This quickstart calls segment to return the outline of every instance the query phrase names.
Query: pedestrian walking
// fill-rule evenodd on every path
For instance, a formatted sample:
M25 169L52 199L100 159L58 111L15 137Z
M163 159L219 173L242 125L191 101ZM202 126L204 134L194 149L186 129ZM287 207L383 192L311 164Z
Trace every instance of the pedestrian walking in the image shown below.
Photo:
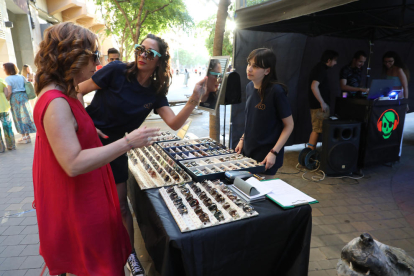
M133 148L150 145L151 137L157 134L159 128L137 129L108 145L102 146L93 122L77 98L76 88L79 83L91 77L100 63L100 54L98 50L98 38L94 33L87 29L69 22L64 22L46 29L34 62L38 69L36 78L36 93L39 98L34 111L35 124L38 128L33 165L33 178L36 212L39 230L40 252L48 266L50 275L66 274L79 276L100 275L124 276L124 266L131 251L131 247L126 230L123 225L116 187L111 169L108 163Z
M35 78L35 74L32 69L30 65L26 64L24 64L21 73L22 77L23 76L27 79L25 80L34 84ZM29 102L31 106L32 110L33 110L37 99L36 98L34 99L29 100Z
M184 76L184 84L187 88L188 86L188 80L190 77L190 75L188 71L186 70L188 69L185 69Z
M4 135L5 145L2 138L1 127L0 130L0 153L4 153L6 146L9 151L15 149L15 140L13 131L12 124L9 113L11 107L7 99L10 97L11 92L8 91L6 82L2 79L0 79L0 120L2 124Z
M36 127L33 121L32 110L29 103L28 97L26 93L25 84L25 79L22 75L18 74L19 71L16 65L12 63L4 63L3 66L5 72L7 76L5 80L7 84L7 89L11 91L10 102L13 119L17 132L23 136L16 143L30 143L31 139L29 135L31 133L36 133Z

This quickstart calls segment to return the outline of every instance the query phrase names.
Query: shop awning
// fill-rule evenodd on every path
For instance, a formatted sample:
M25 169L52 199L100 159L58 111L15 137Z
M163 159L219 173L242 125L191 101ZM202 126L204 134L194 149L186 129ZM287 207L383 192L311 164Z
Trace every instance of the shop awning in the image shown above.
M283 0L262 3L263 4L241 9L236 11L236 21L238 29L243 29L269 32L298 33L313 37L323 35L358 39L404 41L412 41L414 38L414 0L303 0Z
M271 1L237 10L235 20L239 29L247 29L258 26L287 20L314 13L359 0L281 0Z

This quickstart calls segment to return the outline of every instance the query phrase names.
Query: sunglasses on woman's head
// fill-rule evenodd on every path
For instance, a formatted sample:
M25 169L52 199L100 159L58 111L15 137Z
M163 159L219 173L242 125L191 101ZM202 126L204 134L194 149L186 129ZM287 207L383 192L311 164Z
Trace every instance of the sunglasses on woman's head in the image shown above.
M161 57L162 55L156 51L152 49L145 49L145 46L137 44L135 44L135 53L138 57L139 56L143 53L144 53L145 58L149 60L153 60L156 57Z
M99 62L101 55L101 54L97 49L96 51L92 53L93 59L94 57L94 62L97 63Z
M222 74L220 73L215 72L211 71L210 73L209 71L209 74L216 77L217 78L222 78Z

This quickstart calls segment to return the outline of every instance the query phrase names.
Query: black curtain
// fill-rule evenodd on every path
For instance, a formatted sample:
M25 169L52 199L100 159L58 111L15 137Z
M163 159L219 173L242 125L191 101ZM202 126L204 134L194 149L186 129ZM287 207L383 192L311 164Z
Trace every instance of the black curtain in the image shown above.
M293 132L286 145L298 144L307 142L311 131L311 123L308 100L309 82L309 74L311 70L319 61L324 50L331 49L339 53L338 64L329 70L328 74L331 97L331 115L335 115L335 97L340 96L339 75L341 68L351 62L354 53L359 50L363 50L369 55L370 46L368 40L331 37L327 36L309 37L301 34L291 33L277 33L243 30L238 30L235 34L235 44L234 65L241 78L243 94L243 103L232 106L232 144L234 148L244 131L245 88L248 82L246 75L247 57L252 50L261 47L273 48L277 58L276 72L279 80L288 86L289 91L288 96L291 105L295 127ZM395 42L377 41L372 47L370 80L381 78L382 66L382 57L385 52L390 50L397 51L407 65L414 64L414 54L411 50L414 44L413 42ZM363 77L362 84L366 84L367 61L363 69ZM409 91L414 91L414 81L409 81ZM414 102L411 97L411 109L414 109Z

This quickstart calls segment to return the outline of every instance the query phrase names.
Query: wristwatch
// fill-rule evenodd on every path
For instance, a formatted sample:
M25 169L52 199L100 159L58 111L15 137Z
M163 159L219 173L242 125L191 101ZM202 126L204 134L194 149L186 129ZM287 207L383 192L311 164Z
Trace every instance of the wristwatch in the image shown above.
M272 148L270 151L272 153L276 156L278 156L279 153L277 152Z

